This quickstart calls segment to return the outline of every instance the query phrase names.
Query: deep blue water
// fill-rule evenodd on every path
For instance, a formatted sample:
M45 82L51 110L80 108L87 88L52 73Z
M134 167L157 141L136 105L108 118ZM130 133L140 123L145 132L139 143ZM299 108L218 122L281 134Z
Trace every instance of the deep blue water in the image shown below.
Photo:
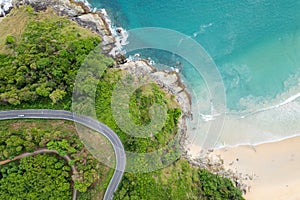
M167 1L155 0L90 0L90 3L95 7L106 9L116 25L129 29L145 27L160 27L167 28L181 32L194 38L198 43L202 45L214 60L220 72L226 87L227 101L227 105L229 109L245 109L246 107L240 103L242 99L247 99L248 104L255 104L260 101L273 99L279 94L284 92L291 87L298 84L298 78L297 74L300 68L300 1L290 0L180 0L169 0ZM193 78L193 70L188 69L188 64L184 71L186 78L191 81L190 85L197 84L197 78Z

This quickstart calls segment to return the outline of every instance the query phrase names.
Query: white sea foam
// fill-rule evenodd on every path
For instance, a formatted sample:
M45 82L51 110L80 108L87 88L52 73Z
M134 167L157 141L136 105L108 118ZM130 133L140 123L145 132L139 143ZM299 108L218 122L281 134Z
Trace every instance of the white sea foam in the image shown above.
M226 145L227 144L232 146L240 144L259 144L273 141L282 140L283 138L287 138L295 136L300 134L300 103L299 99L300 95L300 87L297 86L279 95L271 101L259 105L261 108L248 113L247 115L242 115L240 119L237 119L236 116L228 115L227 116L224 127L223 134L220 141L226 141ZM254 109L252 108L258 106L253 104L247 109L252 110ZM251 105L249 101L248 105ZM221 142L218 143L221 145ZM278 102L280 103L273 103Z
M204 33L206 30L208 28L214 25L212 24L214 23L208 23L210 24L205 24L200 26L200 30L196 32L193 33L193 37L195 38L200 34Z
M286 99L282 102L278 104L271 106L270 106L263 108L257 110L246 115L241 116L241 118L244 118L251 115L257 114L257 113L266 111L281 107L294 101L300 97L300 93L296 93L298 94L293 95L290 97Z
M291 87L296 78L298 79L298 74L286 81L284 84L287 90L283 93L278 95L273 99L267 98L249 96L240 100L240 104L246 109L242 112L228 110L223 129L221 133L219 141L217 141L217 148L223 145L232 146L243 144L257 144L284 139L285 138L294 136L300 133L300 104L299 100L300 96L300 80L295 87ZM224 113L219 113L211 108L214 106L210 104L210 98L204 93L197 96L202 99L193 100L193 106L199 113L193 113L193 120L189 121L189 140L193 140L197 144L202 144L204 140L208 138L205 133ZM234 82L229 82L233 88L241 83L241 81L247 82L251 79L249 69L239 66L228 73L233 73ZM117 27L112 26L112 24L105 10L103 8L102 12L106 18L112 33L121 39L117 39L117 44L114 51L121 49L123 44L126 44L127 35L118 35ZM201 25L199 31L194 33L193 36L183 38L178 44L179 46L183 40L195 37L204 32L209 27L213 26L213 23ZM230 52L235 40L236 34L234 31L226 35L232 43L230 48L228 48L228 52ZM232 66L227 66L231 69L232 69ZM121 33L124 33L122 29Z
M111 51L109 54L115 57L117 55L120 53L125 54L125 52L123 52L123 46L127 45L128 44L128 40L129 35L127 31L121 27L117 27L113 25L111 20L109 16L108 15L106 10L102 8L102 9L99 10L103 15L108 26L112 34L115 38L115 46Z
M193 113L193 120L188 122L189 128L189 140L194 144L201 146L204 142L211 138L207 134L213 125L222 127L219 138L216 142L216 148L227 146L250 145L254 145L282 140L288 138L300 135L300 79L296 76L287 79L287 83L283 85L289 86L283 93L279 94L273 99L269 98L257 97L250 96L241 100L243 105L246 109L243 111L236 111L227 110L223 125L215 122L223 116L222 114L218 114L212 109L214 105L210 105L209 100L205 91L202 91L203 94L199 95L197 99L192 102L198 102L198 105L193 105L195 110L200 110L201 112L197 114ZM201 87L199 91L204 90ZM298 84L294 84L297 80Z
M12 0L0 0L0 15L4 16L6 15L5 12L9 11L9 9L13 6L12 4Z
M216 119L216 117L220 116L220 114L208 115L200 113L200 115L202 118L202 120L206 122L211 121Z
M87 1L89 0L75 0L75 2L83 2L85 5L86 6L91 10L92 8L91 4ZM93 7L93 9L94 9L94 8Z
M265 99L261 97L257 97L249 96L240 100L240 105L241 105L247 108L248 112L248 113L244 115L244 117L255 114L261 112L277 108L284 105L288 104L296 100L300 97L300 78L296 77L294 76L296 75L291 75L284 83L285 89L286 87L285 92L279 94L274 98L270 99L270 98Z
M129 36L127 31L121 27L118 27L114 26L107 12L104 8L99 9L94 7L93 9L92 5L86 0L76 0L79 2L83 2L85 5L89 7L91 11L95 12L96 11L100 11L104 17L104 19L106 22L110 31L114 37L115 39L115 47L110 51L112 52L108 53L114 57L119 54L123 54L126 52L123 52L123 46L127 45L128 43L128 41L127 40Z

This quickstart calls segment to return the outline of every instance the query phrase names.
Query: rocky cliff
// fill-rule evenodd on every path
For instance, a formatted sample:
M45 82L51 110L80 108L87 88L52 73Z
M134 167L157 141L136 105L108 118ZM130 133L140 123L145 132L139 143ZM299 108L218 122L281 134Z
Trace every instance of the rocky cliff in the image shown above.
M182 142L181 140L181 145L183 145L186 138L187 127L186 126L186 119L191 117L191 98L185 87L185 86L182 82L178 73L173 71L170 72L166 71L159 71L148 63L149 62L142 60L137 61L131 61L121 65L116 66L124 70L125 70L129 73L134 75L138 77L142 77L146 75L150 76L151 80L155 81L160 87L168 93L174 95L176 100L180 106L182 111L182 114L179 120L179 132L181 136Z
M76 22L80 25L93 31L99 34L102 38L102 45L103 53L110 56L110 52L117 47L115 38L112 34L104 12L100 11L92 12L90 8L83 3L72 0L0 0L0 14L0 18L8 14L12 7L17 7L21 5L29 5L33 7L37 11L42 11L48 8L52 8L57 15L61 16L65 16L72 20ZM120 57L120 54L116 53L118 54L112 55L115 57Z
M110 22L106 15L105 10L101 10L93 12L90 8L83 3L72 0L0 0L1 1L6 1L6 8L7 10L5 14L9 13L11 6L30 5L37 11L42 11L48 8L52 8L57 15L61 16L65 16L76 22L81 26L89 29L99 34L102 38L101 46L104 54L115 58L117 67L127 71L132 74L138 76L147 74L163 89L170 94L173 94L176 98L176 100L181 107L182 111L182 115L179 121L179 126L182 137L184 140L186 132L186 118L191 117L191 98L180 78L180 75L174 71L169 72L167 71L158 71L146 61L142 60L136 61L126 61L126 58L122 55L120 50L121 46L124 41L112 34ZM120 28L119 32L123 30Z

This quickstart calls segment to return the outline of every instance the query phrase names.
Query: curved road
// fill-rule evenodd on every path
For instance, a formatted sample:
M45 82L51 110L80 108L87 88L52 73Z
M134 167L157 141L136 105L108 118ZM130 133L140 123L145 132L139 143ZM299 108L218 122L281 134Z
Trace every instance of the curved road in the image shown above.
M126 160L126 156L124 148L119 138L110 128L96 120L90 117L84 116L80 116L68 111L60 110L35 109L34 109L32 110L18 110L0 111L0 120L15 119L21 119L25 118L32 119L60 119L72 121L78 123L96 131L100 133L106 137L111 143L114 149L115 154L116 158L116 164L114 173L112 178L108 186L104 196L104 200L109 200L113 198L113 195L117 188L122 178L123 174L125 170Z

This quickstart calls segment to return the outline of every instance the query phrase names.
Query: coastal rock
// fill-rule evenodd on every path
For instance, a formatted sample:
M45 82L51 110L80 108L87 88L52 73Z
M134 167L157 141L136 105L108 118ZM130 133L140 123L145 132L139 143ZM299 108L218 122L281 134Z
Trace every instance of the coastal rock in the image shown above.
M129 73L137 77L150 76L151 80L155 82L164 90L169 94L174 95L176 100L180 106L182 110L182 114L179 120L178 127L181 138L180 142L182 146L185 144L185 140L187 128L186 125L186 120L191 114L191 100L190 96L185 87L182 83L179 74L175 72L159 71L148 63L147 61L143 60L139 60L135 61L131 61L118 66L120 69L125 70Z
M218 155L212 154L212 152L210 151L204 150L206 151L201 151L201 152L198 157L192 157L186 154L184 156L191 164L197 167L209 170L211 172L220 176L230 179L236 187L240 188L241 191L245 194L246 194L246 192L250 190L251 186L246 185L244 181L253 180L255 175L243 174L233 170L224 168L224 162L222 158Z
M137 61L131 61L119 66L121 69L126 70L130 73L135 75L138 76L150 75L151 78L159 85L170 94L171 94L175 95L177 103L178 102L182 107L183 114L189 117L191 112L191 100L190 95L186 92L186 88L185 87L182 83L179 74L175 72L162 71L158 71L152 66L147 63L147 61L141 60Z
M139 61L134 61L128 62L122 65L119 65L120 68L138 77L141 76L150 75L153 80L164 89L167 93L172 94L176 97L175 99L181 107L183 114L184 117L190 117L191 113L191 98L185 87L181 81L179 74L177 72L157 71L153 66L149 65L147 61L143 60L137 60Z
M37 11L43 11L48 8L52 8L57 15L62 16L66 16L70 19L76 22L81 26L89 29L99 34L102 38L102 46L103 54L114 57L119 57L121 53L120 52L121 46L116 39L117 37L112 35L111 24L104 9L98 11L92 12L88 6L83 2L76 1L72 0L0 0L0 17L5 15L9 13L10 9L15 6L17 7L21 5L29 5L33 7Z
M131 61L119 66L121 69L126 70L130 73L135 75L138 76L150 75L151 78L163 89L170 94L171 94L175 95L176 99L176 100L182 108L183 113L185 117L190 117L191 113L191 99L189 93L187 92L185 87L181 81L179 74L175 72L162 71L158 71L146 61L142 60L137 60L139 61Z
M172 89L172 93L177 93L181 92L184 88L179 87L177 83L178 82L178 78L176 74L170 74L163 71L160 71L153 73L153 77L161 84L167 86L171 91Z
M95 12L97 13L92 13L84 14L75 18L73 18L73 20L83 27L88 28L93 31L99 34L102 38L101 47L102 45L102 53L106 55L110 55L109 54L116 45L116 41L109 28L107 23L106 23L105 19L100 12Z
M12 4L12 0L0 0L0 17L4 17L5 15L9 13L13 6Z
M119 67L123 70L125 70L131 74L132 74L138 77L141 76L147 75L153 73L154 69L155 70L152 66L148 65L145 61L139 60L141 61L134 61L128 62L122 65L117 66Z
M89 13L77 17L76 19L75 17L75 21L79 23L80 25L85 26L98 33L103 37L108 37L112 34L111 33L107 27L106 23L104 21L100 15L96 13Z
M66 16L73 17L84 14L85 13L89 10L83 3L67 0L21 0L15 0L13 5L31 5L35 10L36 11L41 11L45 10L50 7L59 15L62 16Z
M189 117L191 116L191 100L190 96L186 91L185 85L182 83L179 74L176 72L159 71L152 74L153 78L157 81L156 82L163 87L167 88L168 92L175 95L176 97L177 102L182 106L182 109L185 115Z
M101 48L104 54L114 57L119 67L137 76L150 75L153 80L163 89L168 93L174 95L176 100L181 107L182 111L182 115L179 120L179 130L182 136L184 137L187 129L186 124L186 119L191 116L191 98L180 78L178 73L174 71L169 72L167 71L158 71L146 61L142 60L131 62L127 62L120 49L126 42L128 35L126 31L121 28L117 28L115 36L112 32L111 23L107 16L107 13L103 10L92 12L88 6L81 2L76 2L72 0L14 0L12 4L15 6L24 5L30 5L37 11L41 11L45 10L49 7L53 9L59 16L66 16L70 19L76 22L81 26L89 29L99 34L102 38ZM182 146L184 143L184 138L181 140ZM7 0L0 0L0 1L9 1Z

